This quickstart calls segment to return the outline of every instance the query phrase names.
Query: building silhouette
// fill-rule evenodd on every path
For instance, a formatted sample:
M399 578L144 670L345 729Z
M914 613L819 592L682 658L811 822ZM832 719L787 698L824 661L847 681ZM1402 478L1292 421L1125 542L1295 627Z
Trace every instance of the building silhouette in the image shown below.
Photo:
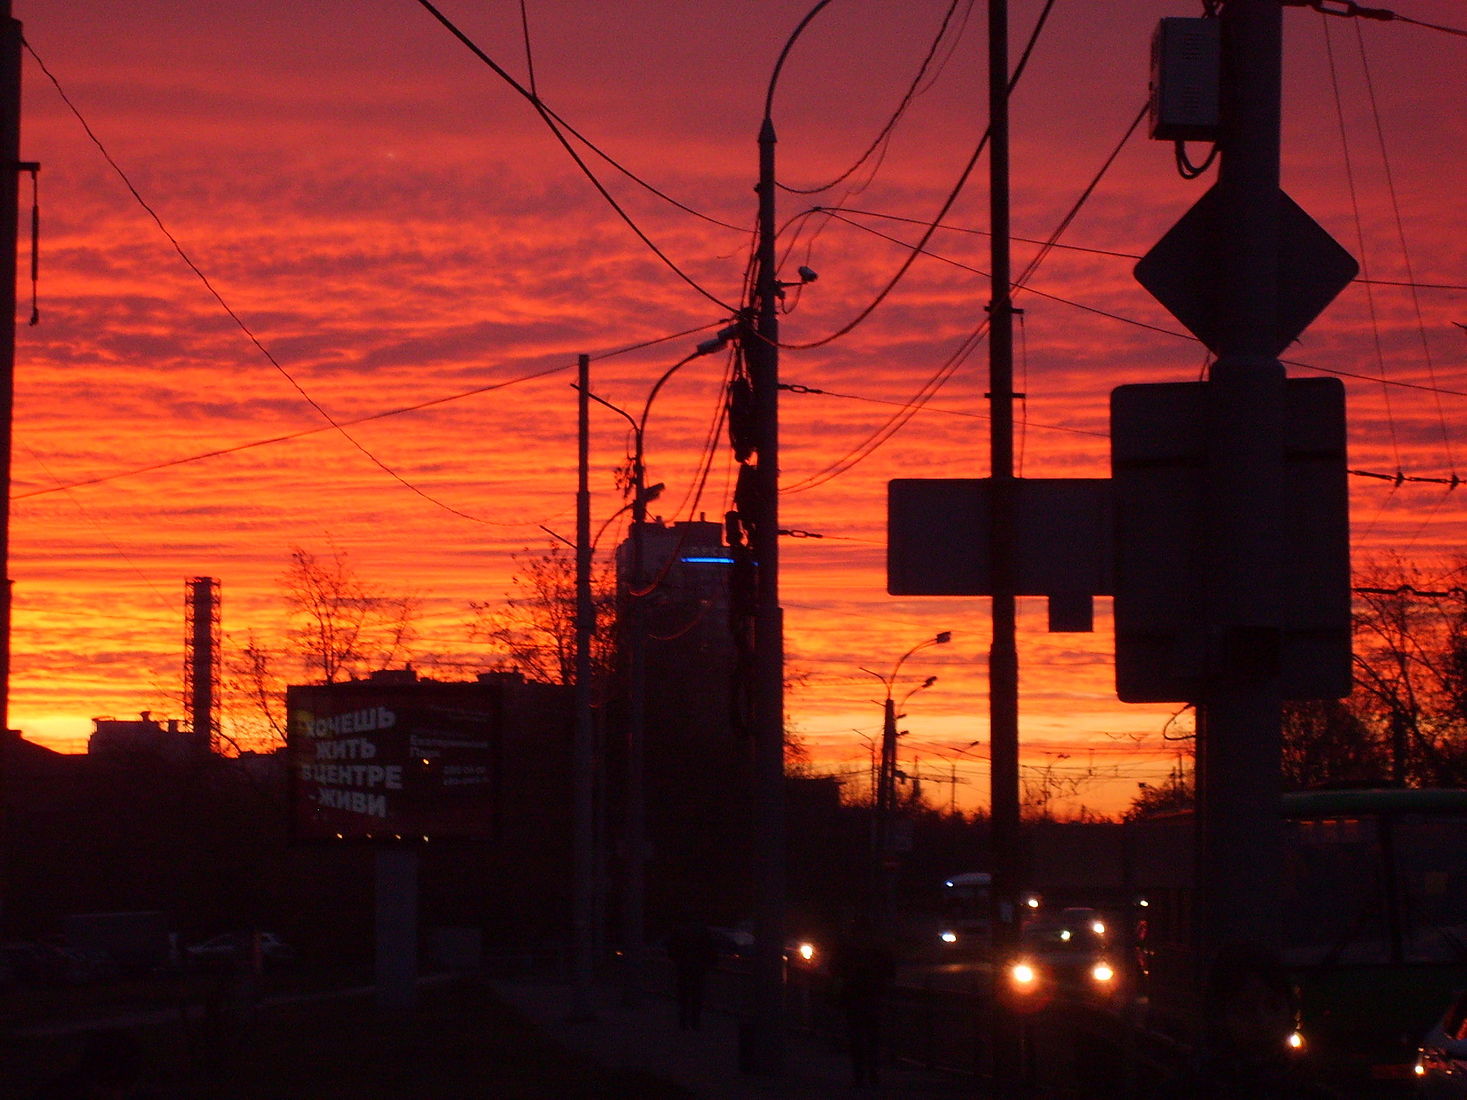
M88 740L87 754L94 757L116 759L132 756L149 756L180 763L208 751L208 741L197 738L176 719L155 719L150 711L141 711L137 719L117 719L110 717L97 717L92 720L94 729Z
M614 835L625 836L628 718L630 713L632 629L642 629L646 671L643 679L647 932L654 942L681 913L731 925L751 916L752 747L741 718L742 676L730 611L736 561L718 524L706 521L654 522L635 524L616 552L618 627L616 670L606 762L607 797ZM622 864L626 856L624 843L616 852Z

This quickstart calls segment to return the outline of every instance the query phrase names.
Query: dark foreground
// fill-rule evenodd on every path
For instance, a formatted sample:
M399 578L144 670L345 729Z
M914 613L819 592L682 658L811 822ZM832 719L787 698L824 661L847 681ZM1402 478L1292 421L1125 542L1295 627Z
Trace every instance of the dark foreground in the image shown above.
M368 994L293 1001L259 1009L243 1020L187 1019L166 1012L116 1017L127 1043L134 1043L141 1070L137 1092L120 1094L164 1100L282 1100L346 1098L357 1100L478 1096L508 1097L606 1097L687 1098L691 1093L635 1069L604 1068L568 1050L478 982L463 982L424 988L415 1018L396 1020L381 1017ZM81 1096L87 1093L68 1090L96 1031L35 1033L12 1018L0 1038L0 1095L9 1098Z

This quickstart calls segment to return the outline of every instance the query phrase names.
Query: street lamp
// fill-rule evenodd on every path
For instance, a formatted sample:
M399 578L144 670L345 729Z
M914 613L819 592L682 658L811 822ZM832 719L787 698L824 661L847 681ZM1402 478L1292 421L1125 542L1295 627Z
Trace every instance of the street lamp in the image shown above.
M930 675L923 682L910 690L902 699L898 706L904 706L906 702L912 695L933 685L939 678L935 675Z
M585 388L583 396L622 416L633 432L631 501L606 521L601 530L629 507L632 512L632 555L626 609L628 653L628 690L625 831L626 864L623 903L624 1000L631 1005L640 1001L645 949L645 872L646 824L645 763L646 633L642 610L646 506L663 492L663 484L645 486L645 447L646 423L653 401L665 383L684 365L723 346L727 338L722 332L664 371L652 388L638 418Z
M908 658L926 648L951 642L951 631L942 631L914 646L899 657L887 676L864 667L860 670L880 679L885 687L883 733L880 767L878 771L873 842L875 857L883 863L890 858L893 838L891 834L896 775L897 705L893 693L901 667ZM935 683L936 677L932 676L906 694L902 700L903 704L915 693ZM890 889L886 891L887 908L890 909ZM882 873L881 878L889 885L889 876Z

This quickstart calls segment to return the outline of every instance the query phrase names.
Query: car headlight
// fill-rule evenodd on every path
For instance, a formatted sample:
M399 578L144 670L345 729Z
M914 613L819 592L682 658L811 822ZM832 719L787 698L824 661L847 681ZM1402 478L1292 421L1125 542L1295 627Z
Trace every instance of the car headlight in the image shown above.
M1101 961L1092 966L1090 972L1091 978L1096 982L1102 984L1111 982L1115 978L1115 973L1112 967L1106 961Z
M958 938L957 933L947 930L940 933L940 937L941 941L948 944L952 944L957 942Z

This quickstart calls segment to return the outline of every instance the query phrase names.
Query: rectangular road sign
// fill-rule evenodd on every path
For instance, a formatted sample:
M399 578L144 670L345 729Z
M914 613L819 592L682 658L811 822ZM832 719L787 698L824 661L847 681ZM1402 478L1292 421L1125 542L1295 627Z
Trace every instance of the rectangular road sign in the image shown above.
M1274 608L1270 623L1209 623L1207 530L1212 517L1208 493L1207 382L1121 386L1112 392L1112 483L1115 513L1115 616L1117 692L1126 702L1196 702L1203 698L1210 682L1250 664L1275 663L1286 699L1339 698L1351 691L1351 608L1344 391L1339 379L1288 379L1285 385L1285 520L1277 535L1283 582L1266 602Z
M888 488L888 592L893 595L991 595L990 542L991 479L894 479ZM1109 480L1105 479L1015 479L1015 532L1016 596L1047 596L1073 614L1075 601L1112 592Z

